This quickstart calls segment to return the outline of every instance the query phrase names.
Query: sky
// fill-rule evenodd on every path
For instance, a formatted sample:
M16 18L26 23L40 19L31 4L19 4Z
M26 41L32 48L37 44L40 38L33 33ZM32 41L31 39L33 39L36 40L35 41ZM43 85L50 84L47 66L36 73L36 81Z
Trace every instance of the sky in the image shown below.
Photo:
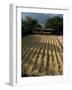
M26 16L30 16L34 19L37 19L40 25L41 24L43 27L44 25L44 24L46 21L47 20L51 18L51 17L58 16L63 18L63 14L54 14L50 13L52 14L48 13L31 13L25 12L21 12L21 19L25 20L26 18Z

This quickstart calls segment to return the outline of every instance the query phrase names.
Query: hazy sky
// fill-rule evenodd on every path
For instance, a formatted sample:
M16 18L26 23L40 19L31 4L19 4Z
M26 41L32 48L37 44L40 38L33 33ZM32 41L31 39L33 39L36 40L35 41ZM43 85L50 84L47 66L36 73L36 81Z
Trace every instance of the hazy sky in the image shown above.
M50 14L46 13L48 14L44 13L46 14L42 13L34 13L22 12L21 15L21 19L24 19L25 21L26 17L26 16L30 16L34 19L37 19L40 24L43 25L44 25L45 21L50 18L56 16L62 17L63 19L63 14Z

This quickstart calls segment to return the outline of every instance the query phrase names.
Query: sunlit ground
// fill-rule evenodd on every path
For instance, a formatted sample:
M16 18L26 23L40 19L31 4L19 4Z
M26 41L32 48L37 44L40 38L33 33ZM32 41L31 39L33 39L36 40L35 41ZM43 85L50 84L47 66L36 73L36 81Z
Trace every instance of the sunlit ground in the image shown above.
M53 75L63 75L63 38L62 36L46 35L29 35L24 37L23 36L22 43L22 77L25 76L38 76Z

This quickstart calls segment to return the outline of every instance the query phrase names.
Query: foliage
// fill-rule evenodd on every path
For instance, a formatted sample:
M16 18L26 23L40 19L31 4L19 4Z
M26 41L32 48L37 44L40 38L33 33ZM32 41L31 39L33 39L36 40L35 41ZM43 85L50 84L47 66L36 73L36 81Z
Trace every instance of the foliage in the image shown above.
M36 19L34 19L30 16L26 16L26 19L24 21L22 18L22 35L24 35L31 34L33 29L37 27L41 27L41 26Z
M45 24L45 28L50 28L54 29L54 32L52 33L61 34L63 33L63 18L59 17L60 16L56 16L54 17L53 17L47 20Z
M43 28L36 19L34 19L30 16L26 16L26 18L24 21L22 18L21 24L22 22L22 27L21 25L22 31L22 36L29 34L35 33L34 32L35 29L35 32L40 32L42 29ZM49 28L54 30L52 31L50 31L54 34L63 34L63 18L62 18L58 16L55 16L51 18L46 20L45 25L44 23L45 29Z

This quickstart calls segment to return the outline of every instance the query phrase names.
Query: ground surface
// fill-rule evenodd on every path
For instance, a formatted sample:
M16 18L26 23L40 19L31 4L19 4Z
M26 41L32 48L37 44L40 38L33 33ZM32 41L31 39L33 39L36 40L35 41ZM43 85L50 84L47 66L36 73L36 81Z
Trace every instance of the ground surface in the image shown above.
M62 75L63 73L63 41L62 36L45 35L44 35L28 35L30 36L25 36L22 40L22 75L25 76L35 76L50 75Z

